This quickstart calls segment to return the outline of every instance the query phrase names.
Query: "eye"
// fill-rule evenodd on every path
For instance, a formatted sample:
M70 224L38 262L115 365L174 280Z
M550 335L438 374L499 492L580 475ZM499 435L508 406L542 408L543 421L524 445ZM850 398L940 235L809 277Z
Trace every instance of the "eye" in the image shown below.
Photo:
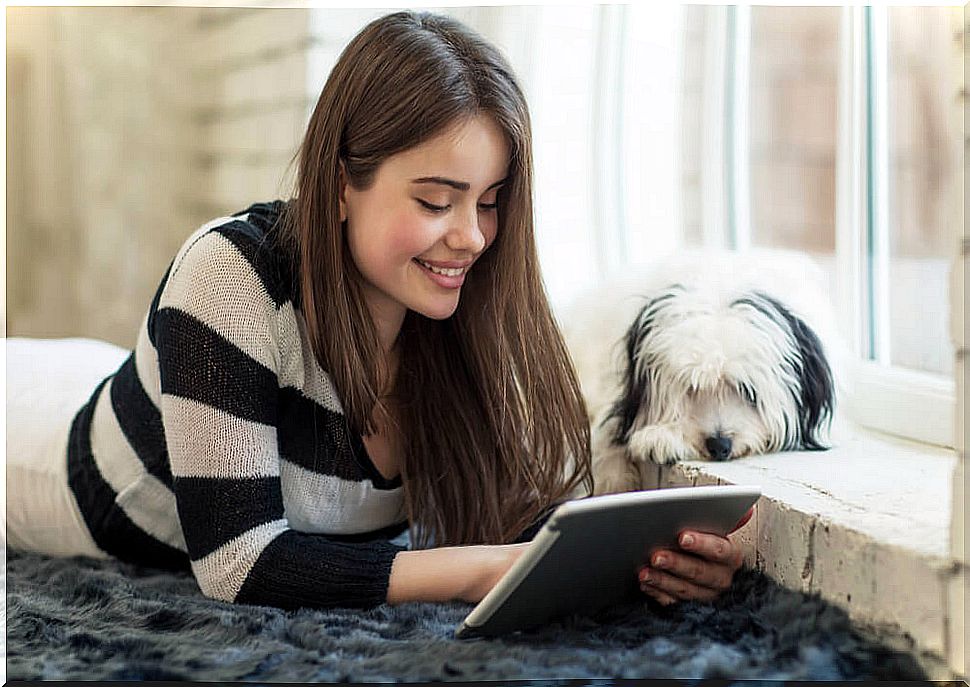
M737 390L739 394L747 403L751 408L757 408L757 397L753 389L748 384L738 384Z
M497 209L498 205L497 202L492 204L479 204L480 209L485 211L489 211Z
M433 213L438 214L443 212L450 208L450 205L442 206L435 205L418 198L414 199L427 210Z

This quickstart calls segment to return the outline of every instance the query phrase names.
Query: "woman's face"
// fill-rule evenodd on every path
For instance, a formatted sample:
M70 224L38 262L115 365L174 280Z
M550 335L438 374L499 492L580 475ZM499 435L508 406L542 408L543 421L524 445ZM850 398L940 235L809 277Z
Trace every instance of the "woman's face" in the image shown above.
M347 241L353 258L364 279L364 295L385 344L392 343L408 308L433 319L444 319L455 313L465 273L474 268L474 262L495 239L498 227L497 192L508 173L509 149L503 133L489 116L480 115L421 145L390 157L377 168L373 185L365 191L354 189L342 175L341 220L346 220Z

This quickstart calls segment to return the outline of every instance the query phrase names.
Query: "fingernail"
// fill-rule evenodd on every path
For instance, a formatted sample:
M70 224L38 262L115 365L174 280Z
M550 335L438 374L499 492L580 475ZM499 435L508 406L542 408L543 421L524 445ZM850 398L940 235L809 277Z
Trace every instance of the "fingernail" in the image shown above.
M692 546L694 542L693 536L688 534L689 535L684 535L681 539L681 547L688 548Z
M668 560L665 556L660 555L655 558L654 565L659 568L663 568L667 566Z
M648 585L653 583L653 581L649 573L647 572L646 572L642 574L641 578L641 582L644 584Z

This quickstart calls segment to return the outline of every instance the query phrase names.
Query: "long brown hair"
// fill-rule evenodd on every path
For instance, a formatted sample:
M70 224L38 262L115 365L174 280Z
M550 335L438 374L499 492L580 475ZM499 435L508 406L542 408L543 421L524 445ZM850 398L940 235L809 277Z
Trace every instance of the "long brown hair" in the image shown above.
M425 12L401 11L371 21L344 49L321 92L300 149L295 198L288 203L280 231L285 244L290 246L299 280L298 295L311 344L320 366L331 375L352 431L368 435L376 431L375 412L394 420L403 436L405 457L401 467L407 513L419 546L509 542L551 504L567 499L581 483L591 493L590 430L577 377L545 295L533 232L531 126L526 102L505 58L485 40L453 18ZM383 160L445 132L464 119L481 114L490 116L506 135L510 149L509 178L498 194L499 229L495 240L467 276L455 314L441 322L408 311L397 340L401 360L390 394L394 411L381 399L388 371L375 326L369 314L339 216L339 170L342 163L352 187L367 190Z

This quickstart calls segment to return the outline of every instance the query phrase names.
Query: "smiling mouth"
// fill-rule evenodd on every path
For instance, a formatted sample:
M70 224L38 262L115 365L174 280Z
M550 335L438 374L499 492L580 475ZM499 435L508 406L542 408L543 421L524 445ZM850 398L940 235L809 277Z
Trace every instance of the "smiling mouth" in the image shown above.
M460 268L449 268L437 267L430 264L419 259L415 258L414 260L419 264L436 274L449 277L458 277L464 275L470 269L471 265Z
M415 258L414 261L433 284L441 288L452 290L457 290L462 286L466 278L470 265L462 268L437 268Z

